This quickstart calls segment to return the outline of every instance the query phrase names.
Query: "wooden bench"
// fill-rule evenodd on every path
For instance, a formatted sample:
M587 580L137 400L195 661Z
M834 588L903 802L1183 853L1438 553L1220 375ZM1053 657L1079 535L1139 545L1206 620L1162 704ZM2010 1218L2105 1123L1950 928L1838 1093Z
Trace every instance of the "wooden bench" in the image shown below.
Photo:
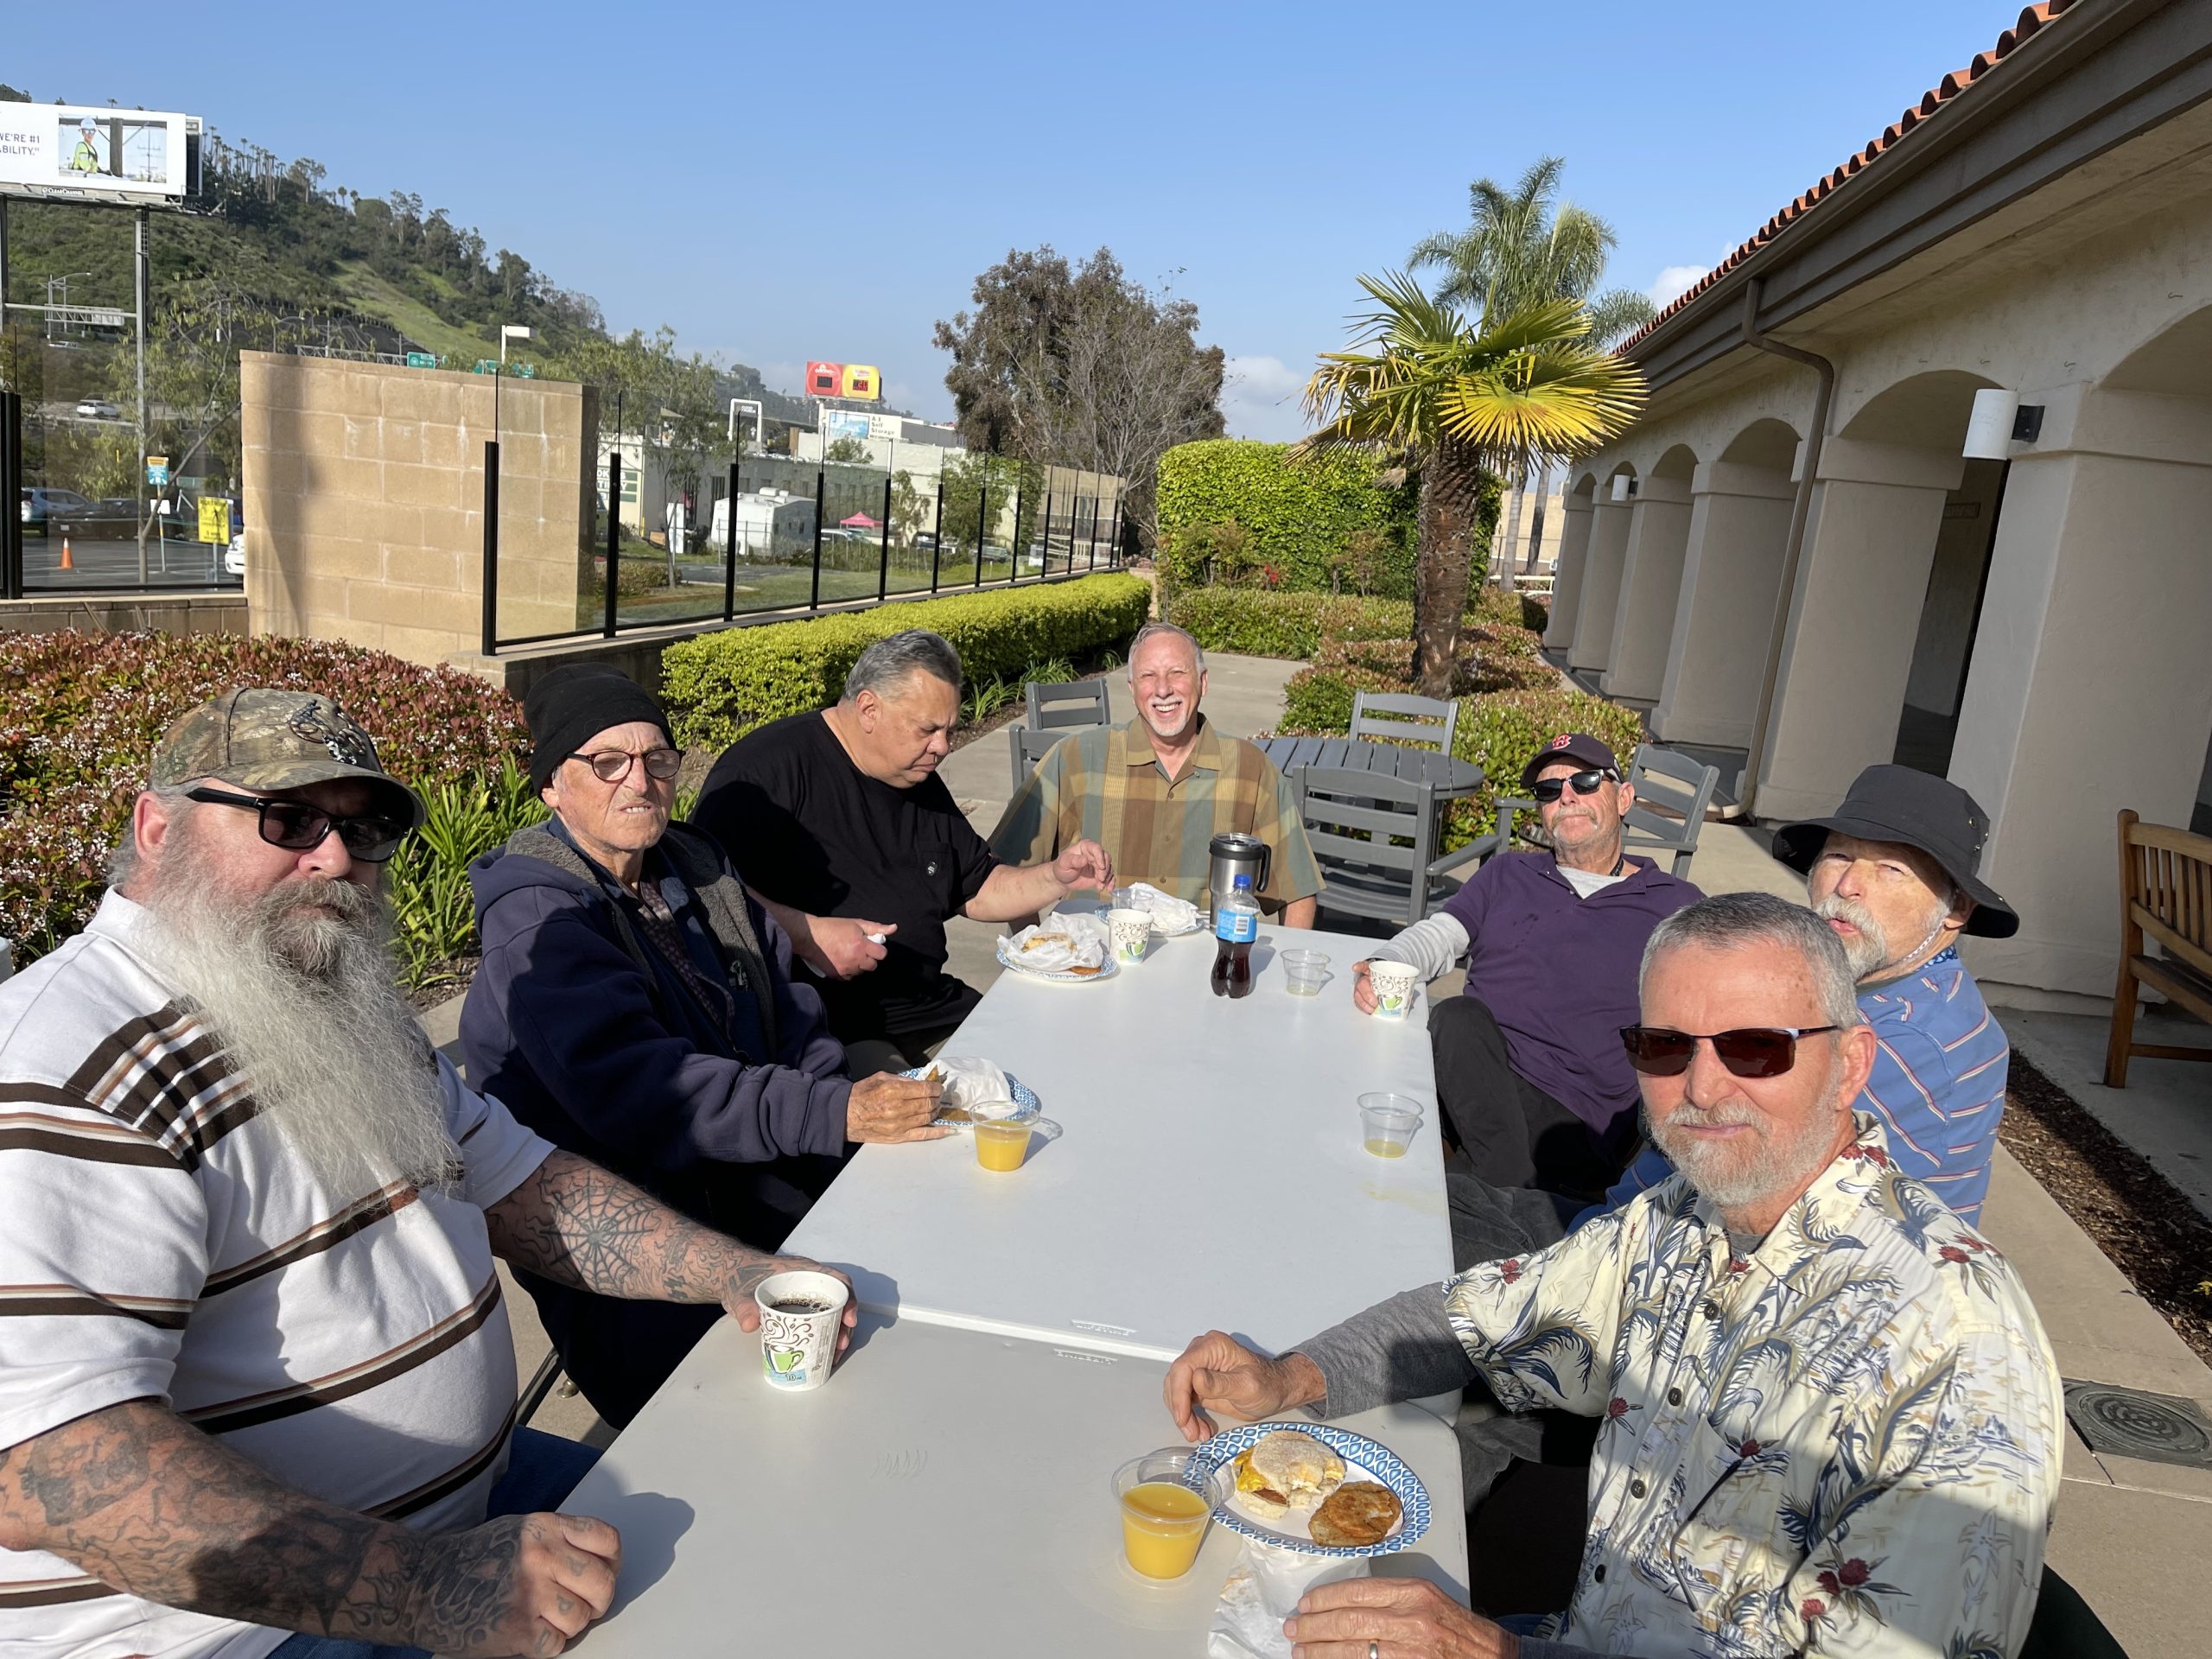
M2212 1048L2134 1042L2139 986L2149 986L2207 1022L2212 1022L2212 838L2167 826L2143 823L2133 810L2122 810L2118 816L2121 900L2121 951L2104 1082L2114 1089L2125 1087L2129 1060L2135 1056L2168 1059L2212 1060ZM2163 955L2148 954L2145 938L2163 948Z

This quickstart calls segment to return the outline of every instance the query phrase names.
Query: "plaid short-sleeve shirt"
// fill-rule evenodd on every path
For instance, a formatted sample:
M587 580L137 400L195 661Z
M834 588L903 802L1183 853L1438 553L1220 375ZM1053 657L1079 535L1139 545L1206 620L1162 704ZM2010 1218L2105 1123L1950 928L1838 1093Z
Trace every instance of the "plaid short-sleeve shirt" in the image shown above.
M1179 777L1166 776L1141 722L1087 729L1060 742L1047 754L1007 807L990 840L992 852L1005 862L1024 867L1050 858L1077 839L1096 840L1113 860L1117 881L1144 881L1186 901L1205 906L1211 836L1230 830L1255 835L1272 849L1271 871L1258 896L1274 906L1319 894L1323 884L1288 781L1254 744L1215 733L1201 714L1198 740Z

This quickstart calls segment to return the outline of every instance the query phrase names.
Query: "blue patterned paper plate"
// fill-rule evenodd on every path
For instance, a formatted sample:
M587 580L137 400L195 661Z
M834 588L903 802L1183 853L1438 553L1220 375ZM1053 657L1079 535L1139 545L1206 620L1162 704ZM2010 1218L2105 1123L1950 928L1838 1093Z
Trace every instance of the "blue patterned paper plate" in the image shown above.
M1041 1110L1041 1102L1034 1091L1008 1072L1007 1081L1016 1110L1009 1116L1009 1121L1023 1122L1038 1116ZM963 1118L956 1119L941 1116L933 1121L935 1124L965 1130L969 1128L969 1120ZM920 1078L925 1075L929 1067L909 1068L899 1074L906 1078Z
M1106 950L1100 969L1086 973L1078 973L1069 969L1041 970L1027 966L1021 961L1020 953L1007 951L1005 940L1002 937L994 953L1002 966L1023 977L1048 982L1085 984L1112 977L1118 972L1118 965L1111 950Z
M1420 1478L1389 1449L1358 1433L1319 1423L1272 1421L1221 1430L1193 1449L1182 1478L1183 1484L1203 1494L1217 1471L1227 1470L1236 1458L1269 1433L1287 1430L1305 1433L1329 1446L1346 1462L1348 1479L1368 1479L1386 1486L1400 1498L1402 1511L1397 1530L1376 1544L1366 1546L1330 1546L1314 1542L1300 1530L1306 1523L1306 1515L1294 1511L1282 1526L1269 1526L1239 1511L1233 1497L1213 1507L1213 1516L1231 1530L1249 1539L1314 1557L1346 1558L1389 1554L1408 1548L1424 1535L1430 1520L1428 1496Z

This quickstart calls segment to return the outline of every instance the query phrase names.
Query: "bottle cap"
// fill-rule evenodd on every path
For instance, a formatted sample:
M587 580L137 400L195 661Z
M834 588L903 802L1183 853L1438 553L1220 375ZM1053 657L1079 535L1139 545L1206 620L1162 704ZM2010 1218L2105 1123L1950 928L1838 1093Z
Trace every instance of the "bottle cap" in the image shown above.
M1240 893L1250 889L1252 883L1252 877L1248 874L1238 874L1233 879L1233 890Z

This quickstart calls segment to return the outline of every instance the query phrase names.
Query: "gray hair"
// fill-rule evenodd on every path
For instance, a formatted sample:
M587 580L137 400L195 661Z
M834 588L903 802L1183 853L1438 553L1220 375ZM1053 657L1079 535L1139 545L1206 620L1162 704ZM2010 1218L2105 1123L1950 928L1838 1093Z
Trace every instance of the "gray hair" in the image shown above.
M143 867L143 856L136 842L135 810L124 823L118 841L110 851L107 868L108 886L120 893L137 879ZM164 804L172 820L194 807L186 798L193 785L188 783L164 785L149 785L145 791Z
M955 648L941 636L925 629L909 629L881 639L864 649L851 667L845 682L842 700L850 702L863 690L872 690L880 698L916 672L925 672L960 690L963 683L960 659Z
M1729 950L1754 944L1775 944L1797 952L1809 972L1825 1024L1847 1028L1860 1023L1854 974L1845 950L1832 927L1805 906L1764 892L1743 892L1709 897L1667 918L1655 929L1645 947L1639 969L1638 988L1640 997L1658 959L1670 950L1688 945Z
M1181 639L1187 645L1194 659L1196 672L1205 671L1205 657L1202 646L1193 634L1183 628L1166 621L1151 621L1143 626L1132 639L1128 652L1128 672L1133 681L1135 660L1142 646L1150 639L1160 637L1172 637Z

